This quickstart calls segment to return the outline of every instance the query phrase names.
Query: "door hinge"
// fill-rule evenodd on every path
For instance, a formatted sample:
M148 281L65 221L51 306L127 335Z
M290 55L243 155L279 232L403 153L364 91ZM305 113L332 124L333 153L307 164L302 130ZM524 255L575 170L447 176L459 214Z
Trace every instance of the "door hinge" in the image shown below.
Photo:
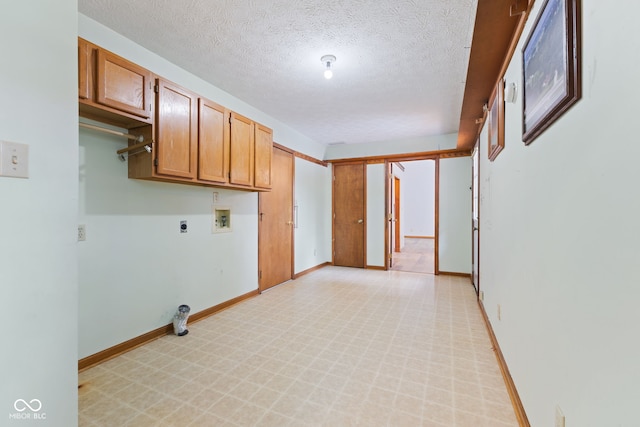
M158 158L155 158L154 161L154 166L158 166L159 165L159 161Z
M154 91L155 93L159 93L159 85L154 85Z
M262 279L262 270L260 270L259 273L259 279Z
M390 261L393 257L392 253L389 253L388 255L388 259L390 259Z

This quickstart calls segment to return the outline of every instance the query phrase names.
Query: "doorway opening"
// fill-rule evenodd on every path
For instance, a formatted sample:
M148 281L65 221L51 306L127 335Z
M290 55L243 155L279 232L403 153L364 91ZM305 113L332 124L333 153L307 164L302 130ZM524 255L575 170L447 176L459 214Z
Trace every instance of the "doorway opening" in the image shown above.
M436 274L436 193L437 161L432 159L390 163L389 192L389 246L390 250L389 266L391 270L431 274Z

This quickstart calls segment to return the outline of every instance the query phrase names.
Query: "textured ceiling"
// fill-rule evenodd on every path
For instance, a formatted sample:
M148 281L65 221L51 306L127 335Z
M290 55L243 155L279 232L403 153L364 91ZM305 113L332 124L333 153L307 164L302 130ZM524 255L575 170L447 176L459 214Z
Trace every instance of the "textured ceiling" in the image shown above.
M134 0L78 0L78 11L95 20L297 130L319 143L365 143L454 133L458 130L477 0ZM321 57L326 54L336 55L333 80L324 79Z

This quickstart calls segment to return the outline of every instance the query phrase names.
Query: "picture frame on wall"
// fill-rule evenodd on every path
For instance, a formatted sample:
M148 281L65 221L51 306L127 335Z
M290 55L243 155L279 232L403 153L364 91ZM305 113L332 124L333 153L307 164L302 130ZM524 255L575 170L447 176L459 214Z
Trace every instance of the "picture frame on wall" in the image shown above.
M580 34L580 0L545 0L531 32L523 48L523 142L527 145L533 141L580 99L581 95Z
M504 148L505 143L504 140L505 113L504 96L504 82L501 78L496 85L490 99L490 105L488 111L487 123L488 127L488 156L490 161L493 161Z

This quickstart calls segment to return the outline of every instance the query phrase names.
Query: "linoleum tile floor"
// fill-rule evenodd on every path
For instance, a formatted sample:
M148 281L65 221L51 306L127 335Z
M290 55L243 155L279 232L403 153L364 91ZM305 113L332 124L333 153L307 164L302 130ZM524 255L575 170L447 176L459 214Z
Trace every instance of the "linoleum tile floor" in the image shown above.
M427 426L500 427L518 424L469 280L464 278L400 272L326 267L279 286L188 326L189 334L182 337L168 335L85 371L79 374L79 426Z

